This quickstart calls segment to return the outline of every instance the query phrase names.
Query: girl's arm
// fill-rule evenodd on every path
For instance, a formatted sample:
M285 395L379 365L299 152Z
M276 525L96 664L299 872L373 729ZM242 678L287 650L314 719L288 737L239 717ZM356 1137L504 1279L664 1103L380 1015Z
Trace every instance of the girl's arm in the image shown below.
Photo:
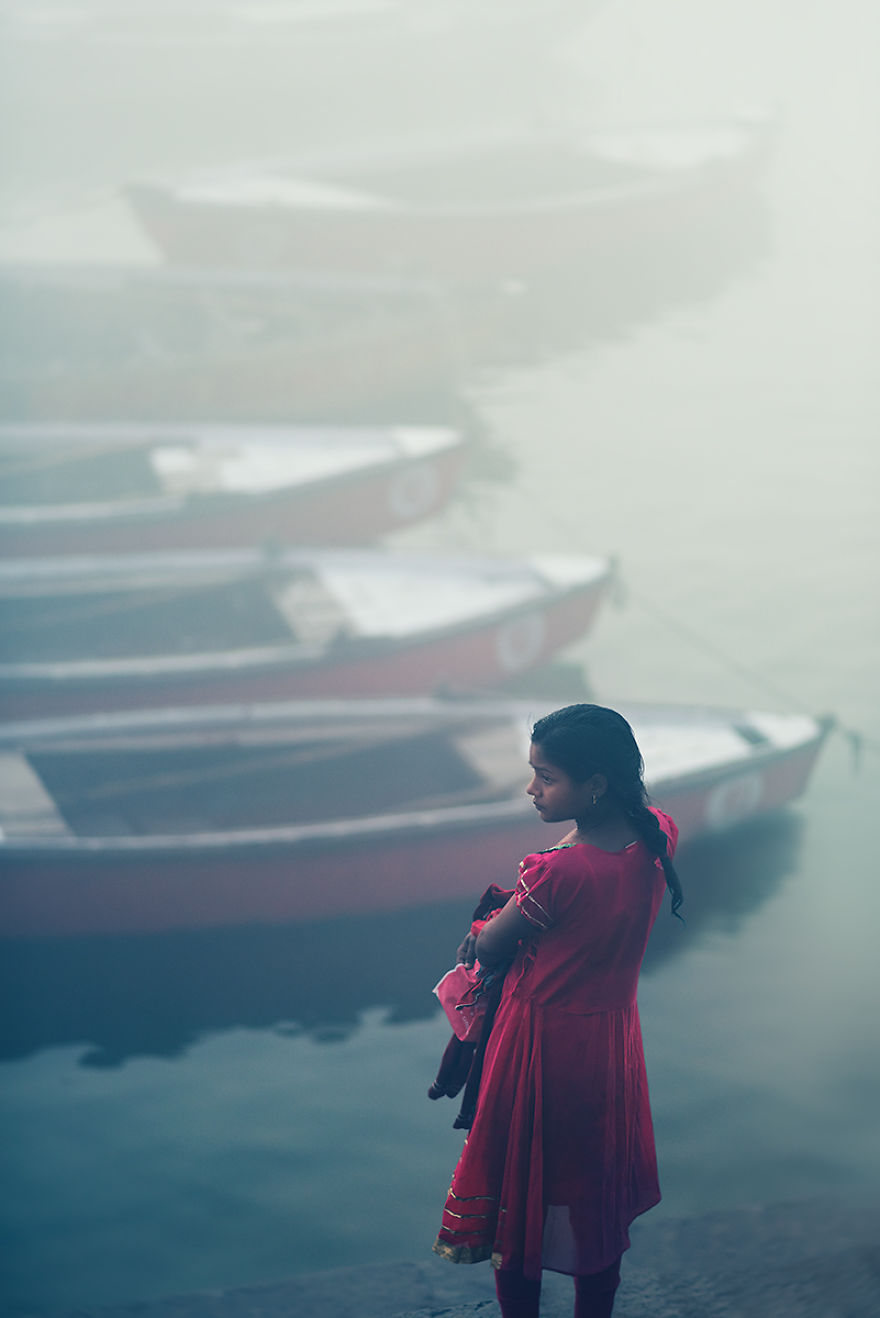
M475 956L482 966L491 969L510 959L521 939L532 936L535 932L535 927L521 913L517 905L515 897L511 897L499 914L488 921L476 939Z

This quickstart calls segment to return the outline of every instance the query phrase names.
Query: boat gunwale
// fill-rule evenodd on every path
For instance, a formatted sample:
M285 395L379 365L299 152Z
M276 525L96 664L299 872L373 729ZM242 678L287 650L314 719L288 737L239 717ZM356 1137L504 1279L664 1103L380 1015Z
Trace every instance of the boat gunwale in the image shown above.
M102 553L22 558L0 562L0 596L19 597L42 586L57 590L62 584L83 582L95 588L132 584L130 588L151 588L158 580L180 580L181 573L188 573L194 583L227 579L242 580L306 568L342 565L370 560L381 567L390 562L396 567L418 567L422 572L447 571L454 567L471 574L475 566L492 572L494 578L508 580L539 571L539 563L557 559L578 562L588 573L587 579L604 578L614 562L612 555L527 552L515 557L463 551L407 550L388 550L372 547L314 547L280 543L271 545L217 550L142 551L118 554Z

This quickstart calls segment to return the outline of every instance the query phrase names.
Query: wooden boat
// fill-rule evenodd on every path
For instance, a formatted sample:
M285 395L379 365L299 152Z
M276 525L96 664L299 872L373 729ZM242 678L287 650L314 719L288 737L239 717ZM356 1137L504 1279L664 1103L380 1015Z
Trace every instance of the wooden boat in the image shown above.
M494 684L527 671L588 630L612 570L608 559L541 555L515 560L481 556L333 549L280 549L0 562L0 718L26 718L65 713L157 706L328 696L429 694L441 689L466 690Z
M205 926L300 921L471 898L490 881L511 887L518 857L555 841L524 796L530 726L547 708L542 702L398 700L316 702L151 711L0 727L0 930L5 936L102 934ZM804 790L828 727L821 720L800 716L656 706L624 708L643 750L651 795L678 820L684 842L786 805Z
M0 557L251 545L276 539L294 543L359 543L420 520L444 505L458 482L465 455L464 435L450 429L406 427L287 427L168 425L16 425L0 425Z
M419 415L423 398L452 398L459 386L459 348L451 333L449 313L434 287L396 280L338 278L334 276L151 267L10 265L0 268L0 314L6 337L0 368L1 409L6 419L109 421L314 421Z
M205 171L177 183L136 182L126 188L128 199L153 240L171 261L254 267L283 266L365 272L381 270L456 283L486 283L599 261L642 234L702 224L764 159L769 131L765 122L738 121L667 129L599 131L573 143L520 134L437 143L428 142L297 160L256 162L220 171Z

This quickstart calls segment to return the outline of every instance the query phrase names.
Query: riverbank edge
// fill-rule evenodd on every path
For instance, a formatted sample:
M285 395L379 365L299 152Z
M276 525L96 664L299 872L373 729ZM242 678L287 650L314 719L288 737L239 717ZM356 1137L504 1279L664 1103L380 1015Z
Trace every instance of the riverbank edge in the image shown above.
M638 1223L633 1233L633 1249L627 1254L614 1318L784 1318L876 1318L880 1311L880 1195L861 1191L856 1194L744 1207L694 1217ZM15 1309L8 1318L480 1318L497 1316L492 1272L488 1266L453 1267L426 1251L424 1260L377 1264L299 1275L280 1282L111 1306L81 1307L71 1310ZM569 1318L573 1308L571 1279L545 1273L541 1318Z

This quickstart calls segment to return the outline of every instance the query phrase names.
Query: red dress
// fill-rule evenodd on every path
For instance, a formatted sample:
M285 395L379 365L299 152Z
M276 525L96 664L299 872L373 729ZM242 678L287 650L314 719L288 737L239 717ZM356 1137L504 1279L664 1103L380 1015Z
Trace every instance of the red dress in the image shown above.
M494 1266L538 1278L543 1268L578 1276L605 1269L629 1246L629 1223L661 1199L636 994L640 963L666 888L661 865L640 840L611 854L588 844L568 845L524 857L515 894L521 912L536 929L534 937L521 943L507 976L486 1053L475 1120L455 1171L434 1251L456 1262L476 1262L490 1257ZM678 830L671 818L655 810L673 853Z

